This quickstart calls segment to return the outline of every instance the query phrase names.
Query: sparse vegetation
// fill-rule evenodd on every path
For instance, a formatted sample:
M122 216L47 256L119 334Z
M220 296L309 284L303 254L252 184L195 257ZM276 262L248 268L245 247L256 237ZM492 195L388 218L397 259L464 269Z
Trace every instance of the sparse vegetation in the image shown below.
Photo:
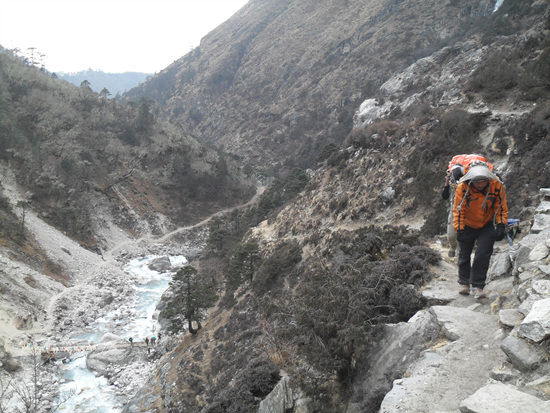
M414 149L406 161L407 169L407 176L413 178L412 184L408 187L416 196L416 200L419 205L431 205L435 196L437 196L436 192L443 184L444 171L448 162L455 154L466 153L480 153L481 149L477 138L484 124L484 120L487 114L477 113L472 114L460 109L453 109L442 113L432 112L432 118L438 119L436 125Z
M2 49L0 56L0 158L9 160L17 175L17 182L32 194L32 206L41 211L46 220L93 250L97 243L91 218L90 191L96 191L115 204L122 191L140 193L149 192L163 192L166 207L163 212L176 221L184 222L195 216L205 216L211 209L219 207L218 201L229 204L251 196L252 188L240 172L235 162L218 151L204 147L176 126L157 121L155 101L144 97L134 104L123 105L93 92L85 79L79 88L53 77L33 66L26 65L14 52ZM142 218L154 220L147 197L142 195L140 200L133 200L144 206L135 210ZM133 219L125 209L112 209L121 226L132 226ZM192 208L197 202L202 202L203 208Z

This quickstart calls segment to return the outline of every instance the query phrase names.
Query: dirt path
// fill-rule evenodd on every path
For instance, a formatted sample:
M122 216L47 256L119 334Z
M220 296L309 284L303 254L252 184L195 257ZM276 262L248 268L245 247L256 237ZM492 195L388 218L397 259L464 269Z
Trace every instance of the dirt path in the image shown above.
M129 249L129 248L143 243L147 245L162 244L175 235L201 227L207 224L215 218L221 215L229 213L235 210L241 210L257 202L259 198L265 190L265 186L259 186L255 195L247 203L219 211L211 215L198 223L188 226L178 228L157 238L153 237L149 234L136 239L117 244L104 254L104 259L109 262L114 260L113 256L118 252Z
M223 210L215 213L198 223L177 229L157 238L147 235L131 240L120 242L102 256L87 250L61 232L47 224L31 210L26 212L25 225L52 260L62 265L71 276L74 285L70 287L64 287L57 283L52 289L53 294L45 300L41 298L45 314L45 319L34 323L29 330L16 330L9 315L1 306L3 316L0 322L0 332L3 337L23 337L27 340L34 336L47 334L53 330L56 305L59 301L79 293L80 288L85 289L90 280L96 277L103 277L107 279L114 276L120 276L126 278L120 263L114 259L117 254L124 251L130 251L139 247L148 248L156 244L162 244L175 235L198 228L207 224L213 219L221 214L225 214L238 209L243 209L255 203L265 190L264 186L259 186L255 195L249 201L244 204ZM26 197L17 188L15 178L9 169L5 167L0 170L4 192L16 211L15 204ZM29 354L29 348L16 346L14 341L6 340L6 344L11 354L18 356ZM10 270L14 277L23 278L27 276L26 269L14 264Z

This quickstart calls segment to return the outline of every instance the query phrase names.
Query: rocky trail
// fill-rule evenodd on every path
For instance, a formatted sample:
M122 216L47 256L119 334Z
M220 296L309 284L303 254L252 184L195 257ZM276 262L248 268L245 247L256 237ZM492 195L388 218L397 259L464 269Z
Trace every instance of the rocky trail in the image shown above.
M533 225L529 233L509 247L505 240L496 244L485 290L488 298L482 299L458 294L456 259L449 258L440 243L432 246L441 251L444 260L435 270L436 276L422 292L432 306L416 314L409 322L386 327L386 339L370 354L376 362L370 364L371 377L355 389L357 393L384 390L385 394L379 413L407 412L412 413L489 413L533 413L550 412L550 349L548 340L550 333L550 190L540 190L545 198L537 209ZM352 403L346 413L357 413L363 410L360 402ZM389 391L385 391L381 382L394 375Z

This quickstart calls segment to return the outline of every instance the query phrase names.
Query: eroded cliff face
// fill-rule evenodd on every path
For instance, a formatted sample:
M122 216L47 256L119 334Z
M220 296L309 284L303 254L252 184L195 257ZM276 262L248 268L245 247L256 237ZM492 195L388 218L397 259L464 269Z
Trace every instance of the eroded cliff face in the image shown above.
M367 1L257 0L250 2L229 20L203 38L199 47L139 87L124 95L127 100L143 94L158 101L164 115L184 125L202 140L210 141L256 165L312 165L319 150L328 142L342 143L352 126L351 119L361 101L376 94L379 86L391 76L417 60L461 38L492 12L495 1L477 0L441 2L425 1Z

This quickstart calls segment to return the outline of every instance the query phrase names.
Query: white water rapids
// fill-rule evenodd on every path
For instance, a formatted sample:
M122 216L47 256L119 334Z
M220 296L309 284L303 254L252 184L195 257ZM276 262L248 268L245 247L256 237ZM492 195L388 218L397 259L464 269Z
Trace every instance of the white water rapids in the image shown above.
M71 358L71 362L61 365L64 370L61 387L61 397L70 395L70 399L61 406L60 411L75 413L116 413L122 410L122 399L116 395L116 390L109 382L107 378L99 376L86 368L86 353L75 353ZM135 342L143 342L146 337L151 337L158 334L159 330L155 317L155 309L160 300L162 295L168 287L174 272L161 273L149 269L148 264L158 256L149 256L132 260L124 267L124 271L135 279L135 301L127 304L135 310L135 317L127 321L123 333L118 335L127 340L132 337ZM115 311L95 321L93 333L84 333L75 335L71 338L83 339L96 343L100 340L103 335L110 332L107 328L108 323L120 315ZM182 256L169 257L174 271L186 264L187 260Z

